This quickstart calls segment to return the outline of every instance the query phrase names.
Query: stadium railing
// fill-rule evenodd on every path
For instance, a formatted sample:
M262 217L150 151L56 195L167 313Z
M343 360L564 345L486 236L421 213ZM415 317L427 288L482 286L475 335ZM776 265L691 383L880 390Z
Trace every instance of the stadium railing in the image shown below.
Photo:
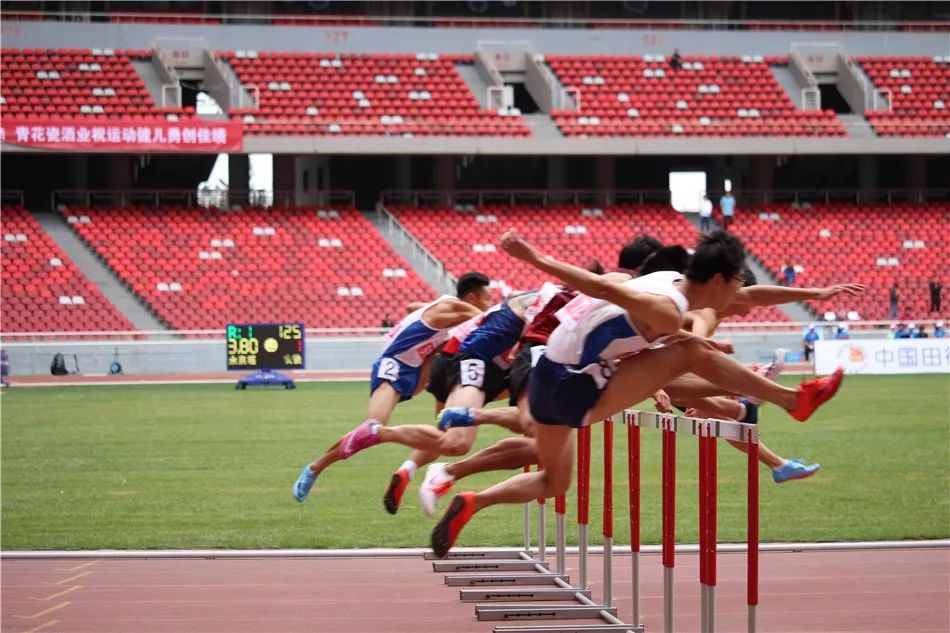
M123 206L133 204L160 206L167 204L182 204L188 206L205 206L226 207L230 204L245 204L264 207L277 206L355 206L355 195L353 191L327 191L308 193L310 200L304 205L295 203L295 191L283 191L222 189L174 189L146 190L53 190L50 195L51 208L56 209L58 205L115 206ZM22 191L18 193L22 203Z
M330 15L278 14L218 14L175 11L83 11L65 6L61 11L8 11L4 13L4 20L34 21L39 20L80 22L183 23L262 25L375 27L382 26L407 27L492 28L612 28L666 30L719 30L846 31L889 31L944 32L950 30L950 23L943 21L857 20L853 21L807 20L666 19L660 18L628 19L591 18L491 17L443 16L395 16L346 14Z

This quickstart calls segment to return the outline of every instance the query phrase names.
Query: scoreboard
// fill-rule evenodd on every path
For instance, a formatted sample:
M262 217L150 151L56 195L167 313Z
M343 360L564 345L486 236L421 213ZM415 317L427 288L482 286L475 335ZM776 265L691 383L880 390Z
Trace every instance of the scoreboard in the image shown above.
M305 369L305 332L303 323L270 323L268 324L230 324L226 325L227 349L227 370L294 369Z

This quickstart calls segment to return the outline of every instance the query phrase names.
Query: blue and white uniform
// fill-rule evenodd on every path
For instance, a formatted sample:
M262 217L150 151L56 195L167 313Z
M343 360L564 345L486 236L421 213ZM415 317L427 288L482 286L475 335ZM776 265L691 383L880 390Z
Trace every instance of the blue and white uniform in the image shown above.
M610 302L580 295L556 313L561 324L549 336L546 351L533 370L529 382L529 401L533 418L541 423L567 425L575 428L589 424L588 415L616 370L619 361L655 345L639 334L629 319L626 310ZM674 283L683 276L676 271L662 271L623 282L629 287L640 292L668 297L676 306L682 316L689 310L688 301Z
M415 392L421 375L421 368L426 359L434 353L449 336L449 329L438 330L427 325L422 318L423 313L432 306L453 297L444 295L408 315L383 337L387 345L379 358L373 364L371 375L370 393L374 392L382 382L389 382L400 395L400 401L410 400Z

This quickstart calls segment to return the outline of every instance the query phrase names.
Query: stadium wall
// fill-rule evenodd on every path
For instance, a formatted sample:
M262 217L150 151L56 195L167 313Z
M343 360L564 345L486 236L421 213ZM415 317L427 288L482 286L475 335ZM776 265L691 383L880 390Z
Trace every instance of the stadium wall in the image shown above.
M55 353L64 353L69 370L73 370L75 361L84 375L107 374L116 357L127 375L173 374L203 374L225 371L226 343L223 336L218 340L188 341L94 341L3 342L8 353L13 376L41 376L50 374L50 365ZM306 366L307 370L367 371L383 348L379 338L373 337L322 337L309 339L306 344ZM783 348L799 353L802 347L801 333L795 331L773 332L728 332L719 337L731 340L735 347L735 359L747 363L770 359L774 349ZM882 338L884 333L870 332L854 332L854 338Z
M581 55L611 54L616 55L670 54L675 47L684 55L787 55L792 43L838 43L852 55L945 55L950 53L949 33L894 32L760 31L673 30L535 29L365 27L342 26L332 27L222 25L130 24L23 21L4 21L2 28L3 46L9 48L79 48L102 47L137 49L150 46L156 38L180 37L203 38L215 50L255 49L269 51L329 51L341 53L473 53L479 41L528 41L539 53Z

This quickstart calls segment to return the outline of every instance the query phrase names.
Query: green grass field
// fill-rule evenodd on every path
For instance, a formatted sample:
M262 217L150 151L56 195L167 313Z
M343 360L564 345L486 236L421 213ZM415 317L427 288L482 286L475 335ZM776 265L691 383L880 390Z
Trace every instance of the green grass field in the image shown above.
M407 449L391 445L374 448L334 467L319 479L310 500L298 506L289 491L302 465L362 419L367 393L363 383L302 384L296 391L236 391L225 385L9 389L2 397L2 541L3 549L192 548L316 548L425 546L434 520L421 515L413 483L397 517L384 512L380 498L391 473L407 455ZM810 480L775 485L762 467L762 538L766 541L815 541L950 538L950 386L945 376L848 377L838 397L805 425L766 407L761 423L764 441L780 453L822 462L823 469ZM724 444L720 450L720 541L744 541L745 457ZM492 508L479 515L465 531L459 545L515 545L521 542L521 507ZM696 440L679 437L678 537L681 542L696 542ZM644 431L644 542L658 542L660 520L659 433ZM601 425L594 428L591 532L599 534L601 503ZM432 420L432 399L427 395L398 407L393 423L426 422ZM625 437L617 433L615 499L622 505L626 500ZM626 505L616 510L617 542L628 542ZM479 489L500 479L500 473L472 477L462 488ZM481 429L479 448L504 436L499 429Z

